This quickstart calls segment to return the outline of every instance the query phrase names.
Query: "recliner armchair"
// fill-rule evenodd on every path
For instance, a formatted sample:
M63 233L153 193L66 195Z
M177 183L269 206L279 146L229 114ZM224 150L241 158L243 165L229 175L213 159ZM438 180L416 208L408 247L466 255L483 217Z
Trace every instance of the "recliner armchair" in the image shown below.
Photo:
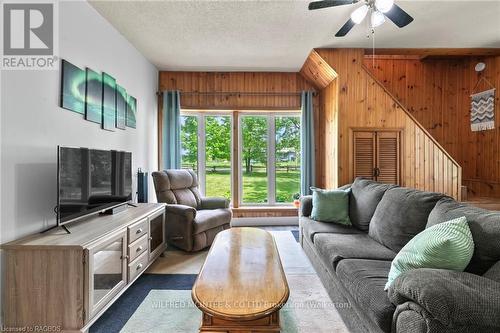
M198 187L198 179L196 173L192 170L183 170L169 169L171 170L160 171L152 173L156 194L158 202L167 203L166 208L166 239L168 244L173 245L186 251L199 251L211 245L217 233L226 229L230 228L232 214L229 208L229 202L226 198L208 197L201 197Z

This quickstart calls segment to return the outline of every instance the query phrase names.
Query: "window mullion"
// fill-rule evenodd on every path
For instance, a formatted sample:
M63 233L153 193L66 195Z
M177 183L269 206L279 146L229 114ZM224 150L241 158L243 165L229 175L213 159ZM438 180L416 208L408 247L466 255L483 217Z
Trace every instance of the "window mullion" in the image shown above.
M276 204L276 184L275 180L276 176L275 157L275 115L268 115L268 155L267 153L268 158L267 160L268 166L268 202L271 206Z
M198 167L199 187L202 194L204 197L206 194L206 151L205 153L206 145L205 120L205 115L199 115L198 118Z

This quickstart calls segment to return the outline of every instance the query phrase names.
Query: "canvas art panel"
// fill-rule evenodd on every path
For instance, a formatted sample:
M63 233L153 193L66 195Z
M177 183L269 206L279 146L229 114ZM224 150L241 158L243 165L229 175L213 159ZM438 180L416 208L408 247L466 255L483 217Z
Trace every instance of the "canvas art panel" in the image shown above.
M88 68L86 70L86 88L85 111L85 116L86 120L87 120L101 124L102 122L102 94L103 90L102 83L102 75Z
M128 96L127 105L126 125L127 127L136 128L136 117L137 103L136 98L132 96Z
M126 120L127 100L127 95L126 91L122 86L118 85L116 87L116 128L122 129L126 129Z
M103 72L102 76L103 84L103 89L102 122L102 128L106 130L113 131L115 127L116 123L116 83L115 79L108 74Z
M85 112L85 100L86 80L85 71L65 60L62 60L61 86L60 105L63 108L77 113L84 114Z

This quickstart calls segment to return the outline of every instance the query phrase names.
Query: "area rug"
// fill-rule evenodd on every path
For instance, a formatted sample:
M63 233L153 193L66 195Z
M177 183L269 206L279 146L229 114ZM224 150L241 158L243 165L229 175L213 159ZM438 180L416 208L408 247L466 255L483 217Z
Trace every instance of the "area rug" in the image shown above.
M201 318L201 313L191 300L191 292L187 290L152 290L147 296L120 332L127 333L140 333L144 332L153 333L176 332L197 333ZM282 330L283 333L298 333L297 320L293 308L287 307L280 311Z
M160 257L99 319L90 329L90 333L135 332L161 332L166 333L189 332L197 332L201 318L201 312L192 304L190 292L199 271L207 255L207 251L192 253L169 249L165 253L164 257ZM348 332L336 309L340 306L345 307L349 304L332 304L317 275L296 239L299 235L292 231L271 231L275 239L290 289L290 297L281 314L281 322L282 332L291 333L299 332L310 333L341 333Z

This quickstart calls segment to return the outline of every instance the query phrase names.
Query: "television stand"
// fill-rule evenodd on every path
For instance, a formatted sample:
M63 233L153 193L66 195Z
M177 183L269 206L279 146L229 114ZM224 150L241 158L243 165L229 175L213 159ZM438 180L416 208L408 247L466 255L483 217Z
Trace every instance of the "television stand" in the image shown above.
M3 271L4 311L3 326L11 328L18 328L18 332L27 327L59 327L61 332L87 332L92 325L144 272L147 268L166 249L165 236L165 203L141 203L136 207L115 215L98 215L71 223L71 234L66 234L54 229L43 234L32 235L0 246L5 256L5 267Z

